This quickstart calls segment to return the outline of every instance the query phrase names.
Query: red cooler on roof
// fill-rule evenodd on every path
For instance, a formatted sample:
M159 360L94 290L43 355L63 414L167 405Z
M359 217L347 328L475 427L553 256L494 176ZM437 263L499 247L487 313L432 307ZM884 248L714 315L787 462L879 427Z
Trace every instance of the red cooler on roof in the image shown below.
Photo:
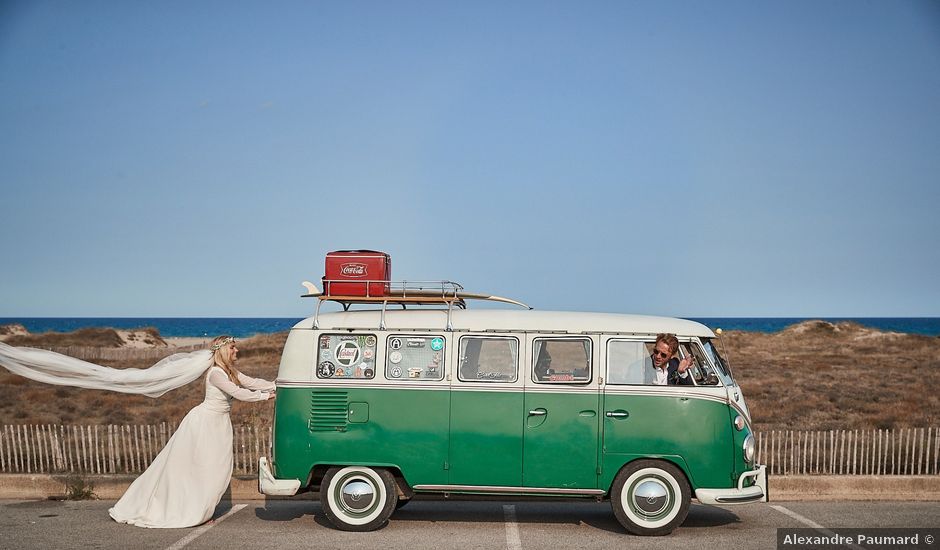
M354 296L383 297L388 293L390 276L390 256L383 252L363 250L329 252L326 257L325 272L323 279L324 294L335 296Z

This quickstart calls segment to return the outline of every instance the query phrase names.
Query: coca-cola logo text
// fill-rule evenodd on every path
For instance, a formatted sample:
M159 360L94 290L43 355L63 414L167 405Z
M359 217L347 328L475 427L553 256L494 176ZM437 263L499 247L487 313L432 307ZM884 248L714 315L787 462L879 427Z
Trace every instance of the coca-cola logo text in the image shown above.
M340 270L341 274L346 277L363 277L367 276L367 265L360 263L349 263L347 264L342 264Z

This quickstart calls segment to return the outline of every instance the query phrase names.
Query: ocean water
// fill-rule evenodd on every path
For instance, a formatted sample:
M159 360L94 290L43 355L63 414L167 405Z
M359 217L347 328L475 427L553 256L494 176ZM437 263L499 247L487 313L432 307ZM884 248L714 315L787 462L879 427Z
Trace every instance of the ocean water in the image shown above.
M182 318L156 317L158 318L0 318L0 325L14 323L22 324L30 333L51 332L67 332L88 327L131 329L146 327L155 327L163 337L213 337L223 334L243 338L258 334L266 334L289 330L295 324L303 319L298 318Z
M108 327L124 329L155 327L163 337L213 337L222 333L240 338L288 330L302 318L179 318L157 317L153 318L0 318L0 325L14 323L23 324L31 333L48 332L67 332L86 327ZM713 329L750 331L771 333L779 331L793 324L812 319L820 319L831 322L850 321L881 330L936 336L940 335L940 317L898 318L767 318L711 317L707 318L690 318Z

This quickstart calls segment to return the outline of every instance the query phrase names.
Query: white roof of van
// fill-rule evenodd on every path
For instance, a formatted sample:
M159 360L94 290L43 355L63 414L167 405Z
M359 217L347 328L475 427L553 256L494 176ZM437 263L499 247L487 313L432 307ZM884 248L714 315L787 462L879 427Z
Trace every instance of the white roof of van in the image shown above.
M593 333L600 332L645 334L672 333L682 336L715 337L711 329L697 322L677 318L601 313L529 310L466 310L456 309L452 311L453 330L470 331L498 330L503 331L540 331L582 333ZM385 312L386 330L424 329L445 330L447 322L447 310L415 309L408 310L390 309ZM363 329L378 330L381 318L381 310L357 310L342 312L321 313L318 318L319 329ZM295 329L313 329L313 316L295 324Z

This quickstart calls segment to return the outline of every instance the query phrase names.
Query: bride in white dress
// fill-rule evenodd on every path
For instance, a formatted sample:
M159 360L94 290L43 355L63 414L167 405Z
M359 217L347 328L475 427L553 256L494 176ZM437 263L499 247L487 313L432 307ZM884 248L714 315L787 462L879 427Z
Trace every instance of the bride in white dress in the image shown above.
M244 401L261 401L275 398L275 385L271 382L246 376L234 368L238 351L233 337L218 337L212 342L213 364L207 371L205 400L185 416L174 434L144 473L139 476L109 512L111 517L118 522L149 528L178 528L199 525L211 518L217 505L229 486L233 467L233 431L229 413L233 399Z

